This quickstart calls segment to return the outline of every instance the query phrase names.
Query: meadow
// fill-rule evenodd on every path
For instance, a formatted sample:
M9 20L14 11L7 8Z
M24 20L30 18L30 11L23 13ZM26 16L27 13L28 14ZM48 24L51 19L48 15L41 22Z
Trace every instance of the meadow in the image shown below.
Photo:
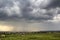
M60 40L60 32L30 32L32 33L28 32L30 33L24 33L26 32L21 33L15 32L17 33L10 33L8 32L4 33L6 32L1 33L0 31L0 40Z

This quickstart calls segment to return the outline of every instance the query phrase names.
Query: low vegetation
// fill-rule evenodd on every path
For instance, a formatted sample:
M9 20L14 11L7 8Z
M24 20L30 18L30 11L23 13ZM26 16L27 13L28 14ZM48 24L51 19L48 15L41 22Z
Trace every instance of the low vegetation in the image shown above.
M12 33L6 32L8 33L0 33L0 40L60 40L60 32L45 32L47 33L43 32L44 33L38 32L26 33Z

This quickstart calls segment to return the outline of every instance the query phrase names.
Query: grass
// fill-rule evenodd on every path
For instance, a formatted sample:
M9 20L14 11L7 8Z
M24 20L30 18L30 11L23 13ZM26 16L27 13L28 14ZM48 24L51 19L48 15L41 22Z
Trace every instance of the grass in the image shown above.
M60 33L56 32L57 33L23 33L25 34L21 33L23 34L17 33L13 34L15 33L8 34L4 33L0 34L0 40L60 40Z

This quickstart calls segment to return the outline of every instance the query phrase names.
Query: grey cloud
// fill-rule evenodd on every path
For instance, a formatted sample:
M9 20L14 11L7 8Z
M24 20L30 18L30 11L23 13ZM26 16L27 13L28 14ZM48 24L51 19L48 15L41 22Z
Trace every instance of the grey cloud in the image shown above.
M52 0L50 4L49 5L45 7L45 9L56 8L56 7L60 7L60 0Z
M34 23L34 22L33 23L28 23L25 20L21 20L21 21L14 21L14 20L12 21L10 20L10 21L0 21L0 24L7 25L8 26L8 25L11 25L13 27L13 30L12 31L16 32L17 31L19 32L20 31L21 32L22 31L22 32L25 32L26 31L26 32L30 32L33 31L34 32L34 31L57 31L60 30L60 23L53 23L53 22L41 22L41 23L36 23L36 22ZM3 28L3 26L2 27ZM9 26L10 27L10 26Z
M7 20L7 19L14 19L14 18L17 18L17 19L26 19L26 20L39 20L40 22L41 20L52 20L55 15L55 14L58 14L53 11L56 11L56 8L54 8L54 9L53 8L48 10L48 11L47 8L46 9L43 9L44 7L49 7L50 8L50 6L53 7L54 6L54 7L57 6L55 4L58 4L60 2L55 0L55 1L54 0L53 1L52 0L50 1L50 0L43 0L43 1L41 0L40 2L39 0L36 1L33 1L33 0L6 0L4 1L4 0L0 0L1 2L0 6L2 6L0 8L1 11L0 11L0 14L1 16L0 19L6 19ZM42 2L44 2L43 4ZM49 5L51 5L49 6ZM2 13L2 12L4 12ZM32 1L33 1L33 2ZM52 2L52 3L51 3ZM57 5L58 6L58 5ZM52 10L53 9L53 10Z
M0 0L0 8L3 8L7 6L12 6L13 4L11 0Z
M58 0L0 0L0 26L2 29L4 26L8 26L10 30L15 31L39 31L44 30L42 31L47 30L60 30L60 26L59 28L60 24L60 1ZM9 25L11 25L13 29L14 30L11 29ZM55 16L57 19L54 19ZM2 27L1 26L2 23ZM0 30L1 30L1 29L0 28ZM4 30L5 29L3 29L3 30Z
M43 22L43 26L47 29L45 30L53 31L51 30L55 31L59 31L60 29L60 22L56 23L52 22L45 22L44 24Z

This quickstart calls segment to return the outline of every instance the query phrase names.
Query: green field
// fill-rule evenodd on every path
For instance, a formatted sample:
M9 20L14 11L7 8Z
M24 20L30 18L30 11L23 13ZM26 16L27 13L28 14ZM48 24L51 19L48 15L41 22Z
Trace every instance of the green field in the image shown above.
M9 33L11 34L7 33L4 33L0 34L0 40L60 40L60 33L58 32L53 33L49 32L50 33Z

